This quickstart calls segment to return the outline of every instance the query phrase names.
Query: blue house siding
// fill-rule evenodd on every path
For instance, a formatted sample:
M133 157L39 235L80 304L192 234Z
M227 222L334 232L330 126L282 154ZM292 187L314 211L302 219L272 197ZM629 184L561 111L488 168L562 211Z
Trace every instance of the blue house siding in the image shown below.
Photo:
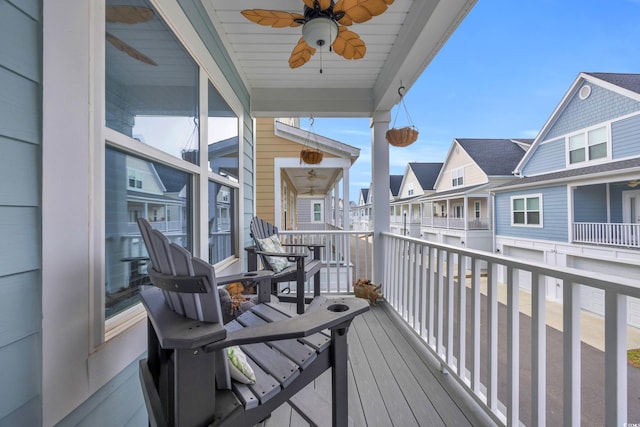
M0 0L0 113L0 237L0 330L0 426L37 426L42 424L42 379L41 370L42 363L41 252L41 186L41 102L41 4L40 0L22 1Z
M135 361L122 371L106 385L101 388L57 425L57 427L65 427L84 426L88 427L135 426L143 427L149 424L138 375L138 361Z
M638 141L640 134L640 115L637 115L612 123L611 127L612 139L612 155L613 159L620 159L640 155L640 145Z
M556 187L520 190L502 193L497 193L495 197L495 211L496 231L497 235L541 240L568 242L568 232L567 228L568 220L567 214L568 210L566 186L554 186ZM511 196L519 196L528 195L531 194L542 194L543 202L543 227L515 226L511 226Z
M606 186L605 184L594 185L579 187L574 190L574 220L577 222L607 222L607 209Z
M590 96L582 101L576 93L551 128L544 137L546 141L575 131L624 116L640 110L640 103L624 96L608 90L594 84L590 84L592 90Z
M523 169L523 175L528 176L554 171L563 170L566 166L566 160L565 139L561 138L556 140L547 142L538 146L535 152Z

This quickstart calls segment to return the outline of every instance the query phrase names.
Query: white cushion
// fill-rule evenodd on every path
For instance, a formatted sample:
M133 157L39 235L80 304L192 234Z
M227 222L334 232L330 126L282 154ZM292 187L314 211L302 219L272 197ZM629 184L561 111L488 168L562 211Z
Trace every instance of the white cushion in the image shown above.
M239 346L231 346L226 349L228 364L231 377L234 380L244 384L255 384L256 378L253 370L247 361L246 356Z
M275 253L286 253L279 239L276 235L273 235L263 239L257 239L258 246L261 251ZM290 263L286 257L267 256L267 259L274 273L278 273L289 267Z

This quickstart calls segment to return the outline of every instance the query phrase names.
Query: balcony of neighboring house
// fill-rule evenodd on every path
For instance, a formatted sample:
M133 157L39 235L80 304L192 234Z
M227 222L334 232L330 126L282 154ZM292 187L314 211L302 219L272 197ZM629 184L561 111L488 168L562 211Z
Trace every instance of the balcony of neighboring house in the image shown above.
M461 230L491 230L489 196L469 197L465 196L461 197L445 198L439 199L433 196L423 203L422 213L423 212L421 224L423 228L439 228Z
M627 181L600 184L584 185L572 187L572 226L570 232L570 238L573 243L633 249L640 249L640 188L637 180Z
M354 322L349 332L349 413L355 425L618 425L640 418L640 390L634 386L640 379L640 370L626 364L627 349L640 347L640 330L629 326L626 321L628 303L640 297L640 281L633 278L602 275L565 267L560 268L520 261L497 254L455 247L386 232L374 241L373 232L338 231L281 232L288 242L324 243L322 292L328 294L351 294L351 285L357 278L372 278L374 244L382 245L385 262L379 282L386 298ZM584 288L604 290L605 316L598 316L579 310ZM563 296L559 302L545 300L547 283L560 284ZM274 422L293 422L293 411L285 406L272 415ZM518 286L525 279L532 284L530 290ZM314 387L321 390L328 382L319 380Z
M421 232L421 223L422 207L420 202L415 198L407 200L401 200L392 203L390 209L390 231L405 236L419 237Z

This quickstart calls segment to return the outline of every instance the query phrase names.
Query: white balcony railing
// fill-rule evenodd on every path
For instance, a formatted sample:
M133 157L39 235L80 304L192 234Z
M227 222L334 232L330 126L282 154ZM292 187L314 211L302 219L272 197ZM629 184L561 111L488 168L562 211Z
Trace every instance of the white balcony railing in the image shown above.
M468 230L487 230L490 228L488 218L474 218L467 221L463 218L447 217L422 217L422 227L446 228L455 229L465 229L465 222Z
M605 296L604 339L604 382L588 392L602 392L603 425L620 426L627 422L627 298L640 298L640 281L566 268L558 269L541 264L527 263L486 252L467 250L383 232L385 258L383 283L386 300L421 338L425 345L460 384L501 424L519 426L521 422L537 426L552 425L581 426L581 384L584 380L581 369L580 309L581 285L602 290ZM561 284L563 291L561 348L547 348L546 305L546 282ZM520 281L531 282L530 328L523 334L521 322ZM548 419L547 406L552 392L557 399L559 418L553 422ZM547 366L553 367L560 382L549 389ZM521 354L521 335L530 337L530 350ZM506 285L506 311L498 299L499 282L501 290ZM590 367L587 376L601 375ZM529 382L531 388L523 390L523 384ZM526 360L521 369L521 360Z
M624 223L588 223L581 222L573 224L573 243L582 243L614 246L623 247L640 247L640 224Z

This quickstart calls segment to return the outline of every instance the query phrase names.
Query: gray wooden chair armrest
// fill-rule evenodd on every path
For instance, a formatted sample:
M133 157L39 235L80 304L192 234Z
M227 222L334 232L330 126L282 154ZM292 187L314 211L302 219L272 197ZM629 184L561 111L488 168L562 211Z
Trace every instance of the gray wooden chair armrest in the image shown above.
M355 316L367 311L369 307L366 301L353 298L330 299L314 309L297 316L257 326L250 327L227 333L226 338L212 343L205 346L205 351L214 351L234 345L242 345L260 342L302 338L307 337L326 329L338 329L344 326L348 326Z
M296 262L301 259L307 258L310 255L303 253L297 253L289 252L285 253L275 252L267 252L256 250L254 254L260 255L278 257L285 257L291 262Z

